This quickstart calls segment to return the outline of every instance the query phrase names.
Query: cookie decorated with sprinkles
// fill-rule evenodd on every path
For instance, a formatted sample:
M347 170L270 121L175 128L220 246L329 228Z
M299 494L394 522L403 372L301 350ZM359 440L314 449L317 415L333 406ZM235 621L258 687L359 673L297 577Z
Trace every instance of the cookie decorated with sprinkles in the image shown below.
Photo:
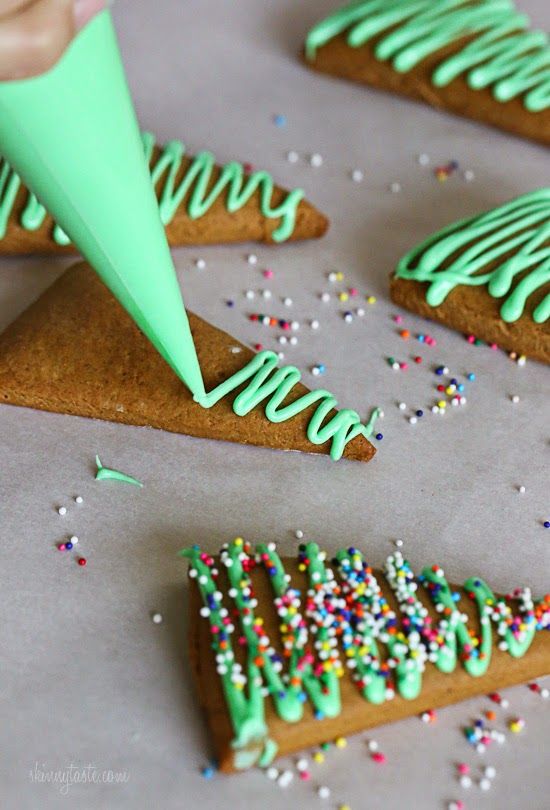
M231 772L257 765L267 767L275 758L398 719L431 712L439 707L546 674L550 663L550 594L536 601L529 588L518 588L506 597L495 594L483 578L472 576L460 588L449 583L440 565L429 566L416 575L400 550L388 556L382 571L373 569L358 548L341 549L330 561L316 543L301 544L295 558L280 558L274 544L251 544L238 537L213 556L196 545L180 553L189 561L189 654L198 694L212 735L220 770Z

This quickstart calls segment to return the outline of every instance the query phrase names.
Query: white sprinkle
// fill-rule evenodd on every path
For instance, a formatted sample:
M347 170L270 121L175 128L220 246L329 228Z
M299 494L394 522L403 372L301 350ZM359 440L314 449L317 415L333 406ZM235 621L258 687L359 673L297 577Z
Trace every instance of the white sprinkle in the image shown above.
M323 292L322 294L321 292L320 298L322 302L327 303L330 299L330 294L327 292Z
M516 404L520 402L520 397L516 394L510 397L512 403Z
M320 786L317 791L318 795L321 799L328 799L330 796L330 789L326 786Z
M333 271L328 274L328 280L333 283L337 281L337 273Z
M315 330L319 329L319 327L320 325L318 320L314 319L310 322L310 325L311 329Z
M153 622L153 623L158 624L162 623L163 619L162 613L156 612L152 614L151 618Z
M268 779L273 780L273 781L277 779L279 775L279 772L277 768L273 767L268 767L265 773Z
M517 364L520 366L525 366L527 358L523 355L520 355L517 360Z
M250 265L256 265L258 260L256 254L250 254L247 256L247 260Z
M490 779L484 778L482 779L481 779L479 783L479 788L480 786L481 790L486 791L490 789L491 787L491 783Z
M295 532L295 536L297 539L301 539L304 537L304 533L301 529L297 529Z
M291 329L292 331L296 331L299 330L300 327L300 323L299 322L294 320L294 321L291 322Z
M403 540L399 539L398 538L395 542L395 546L399 548L401 548L403 545Z
M265 289L262 291L262 295L264 299L269 299L272 297L272 293L269 289Z
M364 178L364 172L359 169L355 169L351 171L351 175L350 175L353 182L358 183L362 182Z
M300 758L296 763L296 767L298 771L303 771L307 770L308 766L308 760L304 758Z
M252 300L255 296L255 295L254 291L249 289L245 293L245 295L248 300Z
M383 419L385 416L385 412L381 409L379 409L378 413L378 417L379 419Z
M459 810L460 805L455 801L450 801L447 806L448 810Z
M542 698L547 700L550 695L550 690L547 688L542 688L539 693Z
M460 780L459 780L461 787L467 789L471 787L472 781L471 777L466 774L461 776Z
M287 337L285 335L281 335L278 337L278 341L280 345L286 345L288 341Z
M526 490L526 488L524 485L520 485L519 487L518 485L518 492L521 494L525 494Z
M297 152L293 150L291 150L287 153L286 157L288 162L290 163L294 163L298 162L299 158L299 156Z
M310 157L309 161L311 166L316 168L321 166L323 164L323 160L322 156L318 153L313 153Z
M242 350L241 347L237 346L232 346L230 350L232 354L236 354L241 353Z
M279 360L283 361L285 356L284 354L281 350L277 355Z
M489 765L485 767L484 772L484 776L489 779L493 779L496 775L496 770L493 766Z
M509 707L509 703L508 699L504 698L503 698L500 703L501 707L506 709L507 708Z
M440 410L438 405L433 405L431 408L431 412L435 414L437 414L439 411Z
M377 741L373 739L374 740L369 740L367 744L368 746L369 751L374 752L378 751L379 746Z
M407 407L406 403L404 402L400 402L398 405L399 409L402 411L404 411Z
M298 338L294 335L290 337L289 342L290 344L294 346L298 344Z
M486 745L482 743L480 743L476 745L476 752L480 754L485 753L486 749Z
M468 170L463 171L463 179L467 182L472 182L475 178L475 174L473 170Z
M319 376L321 372L318 366L314 366L311 368L311 372L313 376Z
M293 302L292 298L288 297L284 297L283 300L283 304L288 307L292 306Z
M418 164L422 166L426 166L430 163L430 159L429 155L425 153L422 153L417 156L417 160Z
M204 259L200 258L196 260L195 261L195 265L197 269L202 270L206 268L206 262Z
M294 777L293 773L289 770L284 770L280 775L277 780L278 785L282 788L286 788L292 781Z
M82 496L79 495L75 497L75 501L77 504L81 504L83 503L83 499Z
M78 536L74 535L70 537L70 542L74 545L78 544L79 540Z
M64 506L60 506L57 511L60 516L62 516L66 515L67 511L67 508Z
M397 371L400 369L400 365L399 364L396 360L395 362L393 362L391 367L392 367L393 370Z
M352 322L353 318L353 315L349 312L347 312L344 316L344 320L347 324L348 323Z
M415 425L417 422L417 417L415 416L411 416L408 420L411 425Z
M356 313L358 317L362 317L365 315L365 311L364 308L360 307L356 309Z
M402 185L398 182L394 182L390 184L389 190L393 193L400 193L402 189Z

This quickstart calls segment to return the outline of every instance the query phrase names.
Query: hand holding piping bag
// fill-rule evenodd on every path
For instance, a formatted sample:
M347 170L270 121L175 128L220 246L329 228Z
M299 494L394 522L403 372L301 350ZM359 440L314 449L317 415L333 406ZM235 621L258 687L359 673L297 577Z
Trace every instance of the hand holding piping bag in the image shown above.
M100 0L38 0L27 4L17 0L0 0L0 151L51 214L198 401L205 395L201 372L141 142L140 133L126 81L110 13ZM51 13L56 21L52 33Z

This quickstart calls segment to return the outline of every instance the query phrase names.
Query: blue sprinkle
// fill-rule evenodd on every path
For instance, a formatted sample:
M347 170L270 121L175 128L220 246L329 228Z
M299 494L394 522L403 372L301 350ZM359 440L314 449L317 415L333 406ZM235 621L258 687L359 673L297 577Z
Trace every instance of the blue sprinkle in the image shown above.
M283 127L286 125L287 121L286 116L282 114L276 114L273 118L273 120L274 124L278 127Z
M440 366L435 369L435 373L440 376L443 375L444 371L444 366Z
M324 719L324 714L322 711L318 710L316 710L314 714L315 719L321 720Z
M545 520L543 525L544 525L545 528L550 528L550 522L549 520Z
M420 418L421 417L423 416L423 410L420 409L416 411L416 416Z
M417 337L418 341L422 343L425 341L425 336L423 334L419 334Z
M377 433L375 437L378 441L381 441L383 438L383 434L381 433Z
M73 543L69 541L69 542L66 543L65 546L67 550L71 550L73 547Z
M207 779L211 779L214 775L215 773L215 769L211 766L205 766L201 771L202 776Z
M470 373L467 375L467 379L470 381L474 381L476 379L476 375L474 373Z
M235 302L233 300L229 299L227 300L226 301L226 306L231 308L233 307Z

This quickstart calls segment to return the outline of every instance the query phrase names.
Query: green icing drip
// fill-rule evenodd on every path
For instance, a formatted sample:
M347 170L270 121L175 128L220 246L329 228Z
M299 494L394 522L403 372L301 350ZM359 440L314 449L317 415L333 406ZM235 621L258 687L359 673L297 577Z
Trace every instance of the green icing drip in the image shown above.
M246 415L264 400L269 399L264 408L267 419L274 423L286 421L312 406L318 404L308 424L307 437L312 444L319 445L332 440L330 455L333 460L340 459L347 444L360 434L367 438L371 435L380 409L374 409L367 423L363 425L358 412L348 409L339 410L327 420L331 411L336 407L337 401L331 393L323 389L312 390L284 406L284 400L301 378L299 370L294 365L277 368L278 358L274 352L262 351L255 355L247 365L203 397L195 397L195 401L205 408L211 408L220 400L249 380L247 387L236 396L233 405L234 412L240 416Z
M143 483L137 479L120 471L108 468L103 466L98 455L96 455L96 463L97 469L95 477L96 480L114 480L140 487L143 487Z
M406 0L363 0L348 4L314 26L306 38L306 57L313 60L316 50L335 37L346 32L348 46L356 48L379 36L373 51L379 60L391 60L393 68L399 72L408 72L427 57L465 37L475 37L456 53L444 58L432 74L432 83L441 88L463 73L471 89L491 87L494 98L502 103L522 95L524 107L531 112L539 112L550 107L550 49L548 36L542 31L529 30L529 18L517 10L512 0Z
M223 198L228 212L233 213L245 206L254 193L259 189L261 214L266 218L281 220L271 235L274 241L282 242L289 238L294 230L298 205L304 197L303 190L297 189L288 192L279 205L272 206L271 202L275 187L272 176L266 171L255 171L248 175L241 164L232 162L222 166L219 177L210 189L211 181L215 167L215 158L210 152L202 152L194 157L180 181L175 183L185 154L185 145L178 141L171 141L164 146L151 172L153 187L157 188L162 178L166 178L158 199L161 218L164 225L169 225L185 198L186 212L193 221L203 216L218 198ZM20 178L5 160L0 158L0 240L5 236L9 220L21 182ZM20 225L30 232L40 228L47 214L46 209L31 192L27 191L27 198L20 217ZM156 140L151 133L143 132L142 137L146 160L150 165ZM55 223L52 233L53 240L60 245L70 245L70 240L61 228Z
M431 306L438 306L457 285L486 286L491 297L505 299L499 312L505 322L514 322L522 316L528 298L536 291L550 284L550 188L544 188L524 195L484 214L453 223L430 237L407 254L399 263L396 270L397 278L429 283L426 299ZM535 322L544 323L550 316L550 291L534 309L532 315Z
M307 578L307 590L304 595L294 587L273 544L252 546L239 538L222 548L219 562L196 546L179 553L190 561L190 576L196 580L203 603L201 614L210 622L216 662L235 735L233 744L236 768L268 764L276 754L277 746L270 738L265 718L265 699L270 697L279 716L290 724L301 721L304 703L309 699L318 718L338 716L341 707L339 680L346 671L340 657L340 647L351 676L365 699L376 704L392 698L396 691L406 699L414 699L421 691L423 670L429 661L443 672L452 673L459 660L470 675L477 677L485 673L490 663L493 641L491 624L496 625L500 648L516 658L526 654L536 631L550 627L550 595L535 604L528 589L517 590L512 595L519 603L517 616L506 599L498 599L481 579L469 578L463 586L478 609L481 636L468 628L466 616L460 610L459 595L452 592L442 570L436 566L426 568L418 579L399 552L387 558L384 574L399 606L398 614L392 610L375 576L357 548L338 552L333 561L336 573L326 564L326 554L313 542L299 547L298 568ZM273 646L258 610L250 572L260 567L272 586L274 607L280 620L278 645ZM435 624L418 595L419 583L442 618ZM237 663L233 641L236 636L244 651L244 665ZM230 585L223 595L218 577L224 566ZM223 604L229 598L232 608Z

